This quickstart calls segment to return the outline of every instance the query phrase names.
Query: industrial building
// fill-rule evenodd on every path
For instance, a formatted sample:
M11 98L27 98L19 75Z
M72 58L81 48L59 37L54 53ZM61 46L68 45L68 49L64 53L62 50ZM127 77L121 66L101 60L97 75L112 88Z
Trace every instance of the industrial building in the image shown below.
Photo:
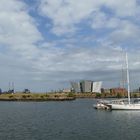
M111 94L115 95L120 94L124 96L128 95L127 94L127 90L124 88L111 88L110 91Z
M119 87L117 88L106 89L102 88L101 90L103 94L104 93L109 94L113 96L117 96L118 94L122 96L127 96L127 90L125 88L121 88Z

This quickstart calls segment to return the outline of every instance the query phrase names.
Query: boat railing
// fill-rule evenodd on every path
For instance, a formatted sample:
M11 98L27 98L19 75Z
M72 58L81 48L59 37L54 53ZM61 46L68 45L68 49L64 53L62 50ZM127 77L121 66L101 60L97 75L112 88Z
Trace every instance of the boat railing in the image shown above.
M108 100L98 100L97 103L108 104L111 102Z
M110 100L112 101L109 103L113 104L123 104L121 105L125 104L128 104L128 100L124 99L120 99L118 100Z

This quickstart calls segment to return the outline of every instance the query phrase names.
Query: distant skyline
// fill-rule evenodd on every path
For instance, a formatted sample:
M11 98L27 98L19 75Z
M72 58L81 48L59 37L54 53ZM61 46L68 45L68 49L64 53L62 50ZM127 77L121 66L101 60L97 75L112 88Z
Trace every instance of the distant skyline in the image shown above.
M122 49L128 52L130 72L131 89L138 88L140 85L140 0L71 0L0 0L0 62L1 66L0 71L0 88L7 91L9 82L14 82L16 92L17 91L21 91L26 88L28 88L32 91L40 92L44 92L52 90L56 90L70 87L70 81L88 80L99 81L103 81L103 87L107 88L110 87L118 87L121 80L122 56Z

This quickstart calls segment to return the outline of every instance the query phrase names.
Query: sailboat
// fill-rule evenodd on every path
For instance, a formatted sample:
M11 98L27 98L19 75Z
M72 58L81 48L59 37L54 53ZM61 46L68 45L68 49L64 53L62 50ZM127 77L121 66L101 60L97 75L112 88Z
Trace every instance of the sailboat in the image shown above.
M108 102L110 103L105 102L101 101L103 102L98 102L94 107L97 109L101 109L102 107L102 109L106 108L104 109L117 110L140 110L140 100L138 99L133 102L131 102L130 93L130 87L129 72L128 59L127 52L126 55L126 66L127 72L126 70L127 74L127 88L128 96L127 100L113 100Z

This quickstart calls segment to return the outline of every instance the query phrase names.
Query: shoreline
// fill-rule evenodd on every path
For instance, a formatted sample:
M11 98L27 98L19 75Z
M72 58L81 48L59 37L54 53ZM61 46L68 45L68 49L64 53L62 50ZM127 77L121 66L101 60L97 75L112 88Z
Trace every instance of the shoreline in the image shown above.
M13 102L11 101L24 102L40 102L53 101L72 101L76 99L74 98L64 98L58 99L60 98L54 99L55 98L52 98L48 99L0 99L0 101L4 101L2 102L7 101Z
M71 101L81 98L89 98L98 99L115 98L127 98L127 96L121 95L121 96L116 95L104 94L86 93L76 93L78 94L72 93L45 93L47 94L43 93L27 93L29 94L25 93L16 93L12 94L0 94L0 101L17 101L22 102L20 101L27 102L37 102L54 101ZM140 97L140 93L136 93L132 94L131 98L138 98Z
M34 102L32 101L37 102L53 101L71 101L76 99L75 96L72 96L68 94L43 94L39 93L41 94L31 93L28 94L24 93L25 94L21 93L17 93L13 94L1 94L0 97L0 101L22 101L26 102L24 101L30 102Z

